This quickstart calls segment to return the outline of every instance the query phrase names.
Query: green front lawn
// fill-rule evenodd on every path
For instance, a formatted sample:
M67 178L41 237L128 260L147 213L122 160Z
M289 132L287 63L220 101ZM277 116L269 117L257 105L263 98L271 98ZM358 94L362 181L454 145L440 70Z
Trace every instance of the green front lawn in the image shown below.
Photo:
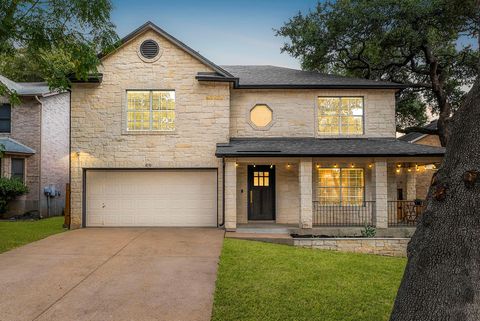
M36 221L22 221L10 222L6 221L0 222L0 253L7 251L14 248L46 237L66 230L62 226L64 221L64 217L54 217L52 218L44 219Z
M230 239L225 239L219 269L214 302L213 321L241 320L262 321L276 320L295 321L305 320L340 321L373 321L388 320L406 262L404 258L394 258L369 255L342 253L299 248L289 246Z

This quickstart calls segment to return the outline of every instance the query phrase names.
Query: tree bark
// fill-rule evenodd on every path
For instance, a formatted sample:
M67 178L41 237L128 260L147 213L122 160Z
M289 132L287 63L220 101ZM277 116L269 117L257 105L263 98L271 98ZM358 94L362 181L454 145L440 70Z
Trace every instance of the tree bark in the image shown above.
M390 320L395 321L467 321L480 320L480 110L480 83L478 79L469 93L464 103L455 114L450 125L452 133L448 141L444 161L432 181L427 202L426 210L408 246L408 261Z

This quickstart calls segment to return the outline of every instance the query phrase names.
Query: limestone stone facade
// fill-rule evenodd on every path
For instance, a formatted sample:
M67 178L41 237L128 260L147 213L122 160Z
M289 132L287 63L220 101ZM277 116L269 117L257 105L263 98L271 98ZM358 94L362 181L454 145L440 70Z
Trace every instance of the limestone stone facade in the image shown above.
M221 160L215 156L216 144L228 142L229 126L230 87L228 83L200 83L194 78L199 71L209 72L213 70L154 31L149 30L125 44L117 51L104 58L102 64L103 81L100 85L76 84L72 85L71 148L72 153L71 176L72 227L80 227L82 222L83 173L86 168L217 168L219 172L218 212L220 217L222 210ZM125 132L126 91L136 89L175 90L175 132ZM139 58L137 51L141 43L149 38L157 41L162 51L161 57L153 62L146 62Z
M32 155L24 155L7 153L2 157L1 168L2 177L11 177L11 158L25 158L25 183L29 190L28 194L20 197L9 205L9 211L4 215L9 216L23 214L30 211L39 211L42 216L63 215L65 200L65 187L69 180L69 107L70 93L54 94L36 97L20 97L21 103L11 108L11 133L0 133L0 137L9 137L27 146L36 152ZM44 187L52 185L60 192L59 196L50 199L50 211L48 210L47 199L43 192ZM8 103L7 99L3 98L1 103Z
M85 174L88 169L161 169L184 168L212 168L218 171L218 222L228 230L235 230L239 224L248 224L248 204L247 169L250 164L275 165L276 181L276 204L275 223L296 225L307 230L313 226L313 208L318 180L315 170L317 162L327 166L335 163L343 167L354 165L365 169L365 200L376 201L374 223L380 228L387 228L387 200L395 198L396 189L395 172L396 159L391 158L363 159L352 158L318 159L310 157L270 158L227 157L222 159L215 156L217 144L226 144L232 138L299 137L327 138L317 135L317 112L316 101L319 96L348 96L363 97L364 105L363 120L364 134L358 136L341 138L395 138L395 89L337 89L333 90L287 89L239 89L229 82L197 81L197 73L214 74L214 68L154 29L147 29L128 40L114 52L102 58L101 72L103 79L98 83L76 83L72 85L71 110L71 212L73 229L82 226L85 206L84 202ZM127 130L127 94L128 90L175 90L175 130L171 132L142 131L134 132ZM257 105L267 105L272 112L272 122L264 128L255 127L250 120L250 110ZM150 60L139 57L139 47L146 40L154 40L159 44L160 54L157 58ZM332 139L339 137L327 136Z

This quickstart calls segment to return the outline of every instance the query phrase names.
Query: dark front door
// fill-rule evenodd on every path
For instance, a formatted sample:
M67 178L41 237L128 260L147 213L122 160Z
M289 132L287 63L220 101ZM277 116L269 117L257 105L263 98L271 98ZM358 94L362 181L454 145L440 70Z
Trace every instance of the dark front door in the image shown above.
M248 220L275 220L275 166L265 165L259 165L255 166L251 165L248 168Z

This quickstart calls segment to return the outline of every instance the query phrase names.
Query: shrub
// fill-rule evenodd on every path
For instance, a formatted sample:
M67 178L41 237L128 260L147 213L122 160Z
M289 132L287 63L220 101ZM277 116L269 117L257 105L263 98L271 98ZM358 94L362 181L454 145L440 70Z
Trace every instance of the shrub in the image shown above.
M376 231L375 227L371 226L366 224L361 232L362 236L367 238L371 238L375 237L376 233Z
M26 185L21 182L20 180L12 178L6 178L2 177L0 180L0 214L6 213L7 209L8 203L13 200L17 197L28 193L28 189Z

